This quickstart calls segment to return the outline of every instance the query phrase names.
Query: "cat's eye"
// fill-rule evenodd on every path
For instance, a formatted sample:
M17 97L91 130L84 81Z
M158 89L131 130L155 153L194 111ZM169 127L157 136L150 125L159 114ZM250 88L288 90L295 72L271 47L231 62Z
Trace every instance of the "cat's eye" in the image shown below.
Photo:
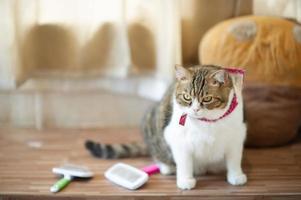
M211 83L212 86L219 86L221 84L216 80L212 80Z
M184 95L183 93L183 99L186 101L190 101L191 100L191 96L189 94L185 93Z
M211 97L213 96L207 96L203 98L203 102L211 102L213 98Z

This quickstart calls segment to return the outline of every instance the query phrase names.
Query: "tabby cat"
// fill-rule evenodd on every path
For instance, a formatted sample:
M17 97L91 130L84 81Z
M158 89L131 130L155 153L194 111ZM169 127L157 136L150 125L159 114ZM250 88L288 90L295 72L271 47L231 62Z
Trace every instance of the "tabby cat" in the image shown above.
M195 187L196 183L195 175L203 174L208 172L215 173L222 171L226 169L228 182L233 185L241 185L246 183L247 179L241 168L243 145L246 135L246 128L243 118L242 83L242 78L241 71L233 69L229 69L211 65L196 66L187 68L177 65L175 69L176 81L167 91L162 100L156 105L146 114L142 124L142 131L147 148L142 145L136 144L118 144L112 145L96 143L92 141L87 141L86 146L94 156L105 158L116 158L140 156L150 154L158 165L161 173L167 175L176 173L177 177L177 186L181 189L191 189Z

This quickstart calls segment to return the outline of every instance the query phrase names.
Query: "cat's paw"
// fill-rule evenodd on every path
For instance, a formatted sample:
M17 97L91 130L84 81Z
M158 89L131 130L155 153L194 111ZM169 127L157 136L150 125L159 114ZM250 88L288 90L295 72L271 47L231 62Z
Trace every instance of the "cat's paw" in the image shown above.
M178 178L177 180L177 184L178 188L182 189L183 190L189 190L195 187L196 183L196 179L194 178Z
M175 167L173 166L168 165L161 163L159 164L158 164L160 169L160 173L163 175L170 175L175 174Z
M236 175L232 174L233 175L229 174L227 177L228 182L232 185L236 185L234 186L240 185L244 185L247 181L247 176L245 174L241 173L242 174L234 174Z

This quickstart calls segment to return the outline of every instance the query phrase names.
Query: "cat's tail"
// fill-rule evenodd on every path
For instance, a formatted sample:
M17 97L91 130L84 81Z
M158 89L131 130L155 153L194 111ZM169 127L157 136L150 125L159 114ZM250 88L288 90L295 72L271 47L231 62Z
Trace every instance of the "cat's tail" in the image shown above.
M89 140L87 140L85 144L86 149L88 149L93 156L100 158L106 159L127 158L134 157L147 156L149 155L148 151L146 147L140 143L136 143L116 144L103 144L99 143Z

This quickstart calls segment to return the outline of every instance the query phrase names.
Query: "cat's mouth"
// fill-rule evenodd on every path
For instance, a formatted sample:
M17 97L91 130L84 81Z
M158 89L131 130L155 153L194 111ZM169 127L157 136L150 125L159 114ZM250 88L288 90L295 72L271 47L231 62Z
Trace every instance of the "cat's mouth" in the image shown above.
M197 110L199 111L195 111L191 109L187 109L187 110L183 112L183 114L187 114L189 117L194 118L200 118L205 117L206 113L207 111L209 111L204 108L200 108L200 109Z
M198 119L199 118L204 117L199 113L186 113L189 117ZM184 114L184 113L183 112L183 114Z

